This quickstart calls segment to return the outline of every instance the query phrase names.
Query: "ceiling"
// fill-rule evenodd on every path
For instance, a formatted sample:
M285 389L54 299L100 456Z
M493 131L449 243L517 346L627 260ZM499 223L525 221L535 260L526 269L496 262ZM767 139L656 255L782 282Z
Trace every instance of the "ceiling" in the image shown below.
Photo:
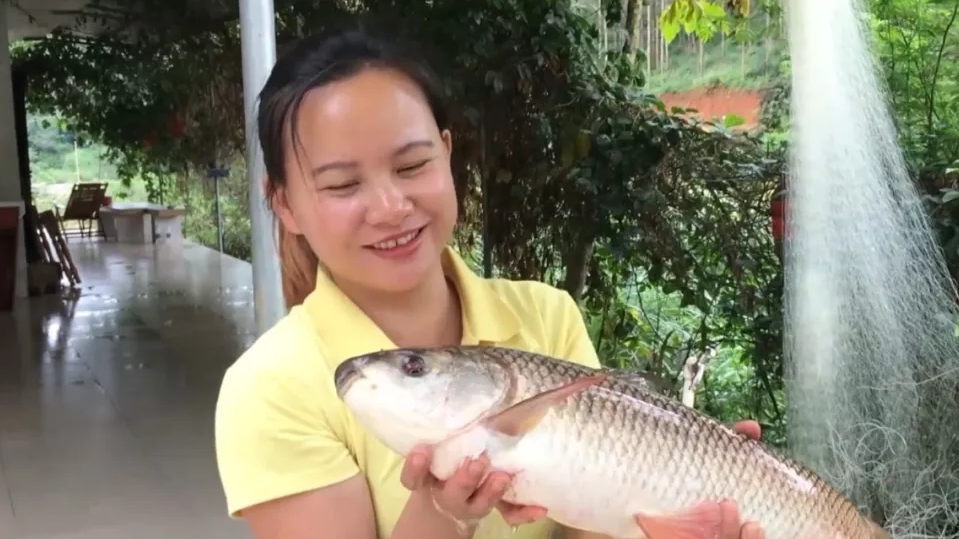
M41 38L45 36L58 26L74 26L78 13L88 4L90 0L10 0L4 1L0 0L0 9L6 9L8 36L10 41L26 38ZM95 28L77 29L83 31L95 32Z
M151 11L156 9L158 4L174 10L184 10L179 16L189 18L201 13L205 16L221 19L234 19L238 14L238 0L187 0L165 3L161 0L152 0L148 2L133 0L0 0L0 9L6 10L9 41L13 41L26 38L42 38L58 27L69 27L74 33L95 35L107 29L102 23L88 22L85 27L77 27L77 20L80 13L106 15L115 30L118 25L128 30L138 25L154 22L156 18ZM120 22L126 17L137 13L136 22ZM160 17L161 20L169 20L169 11L166 17Z

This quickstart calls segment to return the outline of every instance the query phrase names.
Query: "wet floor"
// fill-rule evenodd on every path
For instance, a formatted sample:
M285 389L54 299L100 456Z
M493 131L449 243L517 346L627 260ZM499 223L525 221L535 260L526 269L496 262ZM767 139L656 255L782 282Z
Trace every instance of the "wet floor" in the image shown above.
M45 296L20 303L14 313L0 313L0 539L86 539L249 538L242 525L227 519L213 454L213 412L219 381L225 368L252 342L254 325L250 265L189 243L180 249L79 241L70 245L84 283L76 297Z

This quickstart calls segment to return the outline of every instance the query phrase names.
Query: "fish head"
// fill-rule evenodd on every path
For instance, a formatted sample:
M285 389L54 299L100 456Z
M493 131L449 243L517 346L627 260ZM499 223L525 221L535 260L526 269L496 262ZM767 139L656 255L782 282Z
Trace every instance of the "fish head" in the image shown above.
M402 349L386 350L350 358L337 367L334 376L337 393L363 427L396 453L405 455L417 444L437 444L468 428L490 414L505 401L510 390L510 375L503 364L453 348L443 349Z

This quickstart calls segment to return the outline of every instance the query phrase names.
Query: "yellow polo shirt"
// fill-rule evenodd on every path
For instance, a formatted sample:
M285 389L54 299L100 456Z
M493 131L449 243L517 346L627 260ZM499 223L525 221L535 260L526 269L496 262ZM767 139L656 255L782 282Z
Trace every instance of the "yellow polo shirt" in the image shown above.
M234 517L245 507L335 484L362 472L368 480L380 539L388 539L409 495L399 480L403 460L364 431L352 418L334 390L333 373L338 364L352 356L396 347L369 318L338 289L321 271L315 291L265 334L227 370L223 380L216 411L216 453L229 513ZM463 312L463 344L487 343L547 354L597 368L599 363L577 305L567 293L539 282L523 282L477 277L454 251L448 248L443 259L445 270L459 291ZM554 525L546 521L520 527L512 539L547 539ZM501 537L506 525L496 511L478 529L477 537Z

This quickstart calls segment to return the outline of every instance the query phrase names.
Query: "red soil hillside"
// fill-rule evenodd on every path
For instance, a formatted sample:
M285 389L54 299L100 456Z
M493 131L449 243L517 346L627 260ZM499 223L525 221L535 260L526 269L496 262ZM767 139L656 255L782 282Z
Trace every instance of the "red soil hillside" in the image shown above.
M761 106L761 96L759 92L754 90L743 90L724 88L700 88L681 92L670 92L664 93L659 96L666 106L668 111L672 107L694 108L699 112L693 114L703 120L718 120L725 115L732 114L745 119L746 123L740 128L753 129L758 126Z

